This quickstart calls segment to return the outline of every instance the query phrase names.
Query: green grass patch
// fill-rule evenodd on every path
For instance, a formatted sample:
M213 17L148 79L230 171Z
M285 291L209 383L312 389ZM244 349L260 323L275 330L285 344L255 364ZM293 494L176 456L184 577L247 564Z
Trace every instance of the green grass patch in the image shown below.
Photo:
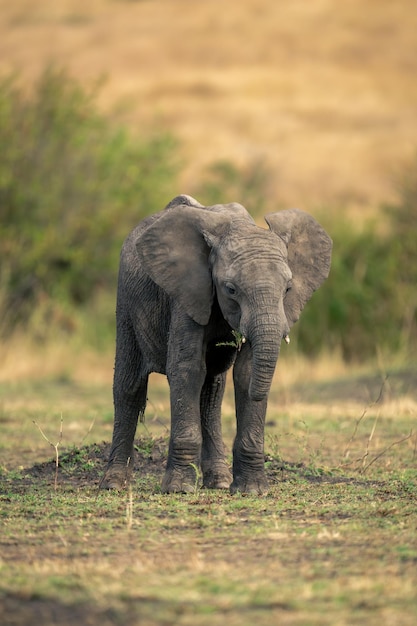
M104 492L98 489L108 456L111 431L108 420L110 395L101 385L87 387L51 379L39 383L2 385L2 405L0 465L0 519L2 525L0 603L7 624L63 623L120 624L260 624L366 624L389 623L414 624L417 617L417 553L416 549L417 489L415 414L399 397L365 414L359 404L355 415L344 409L344 399L316 405L310 402L302 410L288 403L284 414L273 396L268 416L265 466L272 487L267 497L231 496L226 492L199 490L187 495L161 495L160 487L167 451L168 399L159 386L150 391L150 410L145 425L139 425L132 483L124 492ZM233 434L233 420L227 413L225 421L225 438L230 448ZM33 422L33 418L54 445L61 437L56 467L56 452Z

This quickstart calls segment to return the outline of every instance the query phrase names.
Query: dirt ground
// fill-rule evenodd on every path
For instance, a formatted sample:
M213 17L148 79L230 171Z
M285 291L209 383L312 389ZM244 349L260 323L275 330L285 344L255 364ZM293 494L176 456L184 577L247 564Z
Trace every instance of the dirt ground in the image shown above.
M136 594L126 588L122 604L114 601L111 606L96 605L90 600L69 601L59 593L46 595L35 593L24 585L21 591L0 591L0 619L4 626L52 625L56 624L71 625L75 623L89 625L142 624L153 626L159 624L224 623L230 618L230 624L252 623L255 618L259 624L275 623L275 619L284 624L355 624L360 622L340 615L337 621L320 620L304 611L294 612L293 600L266 600L263 607L261 602L256 602L256 610L248 607L243 613L235 607L222 607L220 612L215 612L211 622L203 620L197 615L194 601L166 599L163 603L158 595ZM343 489L360 493L361 500L372 492L378 503L377 514L382 519L393 514L393 506L399 508L401 502L409 504L405 519L412 514L409 490L395 487L395 505L393 505L393 485L384 477L351 475L321 471L314 472L305 463L288 463L266 456L268 478L273 488L296 490L299 483L305 483L309 489L319 495L335 489L340 499ZM62 453L57 470L55 459L24 469L23 478L7 480L7 493L26 494L32 490L36 493L40 484L52 491L57 480L61 492L84 494L85 490L98 489L109 454L109 443L89 445ZM255 572L262 562L272 576L275 570L273 542L261 540L251 533L243 538L245 545L245 558L236 553L236 538L212 535L207 539L198 539L199 558L205 559L221 572L226 561L229 567L252 567ZM132 543L117 547L117 559L121 558L125 568L131 551L145 549L152 560L152 574L156 563L158 571L166 567L164 552L167 548L172 552L168 561L168 569L173 558L177 563L173 573L182 562L184 568L190 567L188 560L196 558L194 540L191 554L184 552L184 545L173 539L172 531L167 544L167 531L161 529L157 547L144 544L131 537ZM62 569L66 571L72 560L82 558L73 540L72 557L65 546L51 548L47 537L35 547L33 539L14 545L7 545L7 561L17 565L29 558L38 569L43 558L56 560L56 564L68 562ZM307 530L312 522L323 527L327 542L338 542L338 531L330 529L335 525L354 520L358 513L352 510L334 511L329 504L325 510L312 513L305 509L293 509L286 503L285 515L286 523ZM148 439L138 440L134 471L146 482L160 483L165 464L167 449L166 437L152 441ZM301 571L318 569L317 554L309 554L305 544L301 550L295 546L293 539L289 548L286 543L281 547L280 560L288 551L287 558L299 560ZM205 516L216 507L221 506L218 494L207 492L190 499L187 504L196 514ZM98 534L88 539L88 550L83 558L90 562L101 563L101 551L105 548L102 537ZM265 505L251 519L250 502L240 514L240 523L259 523L259 514L269 516L269 504ZM373 602L366 600L357 601L356 613L368 624L377 624L368 614ZM375 540L362 537L363 545L359 548L356 537L354 549L355 559L359 556L358 549L369 553L369 564L374 557L371 548ZM169 505L157 513L159 522L174 515ZM187 533L196 534L195 521L183 520L178 528L188 527ZM336 567L345 568L344 560L351 549L345 545ZM412 621L404 611L401 622L386 621L381 623L400 623L404 626L412 625ZM413 562L417 562L417 553L413 552L411 558L401 576L406 577ZM101 516L108 516L108 523L114 524L114 510L101 510ZM273 538L286 536L281 529L267 535ZM64 544L72 541L63 535Z
M299 381L284 391L278 385L272 390L267 425L265 467L272 491L265 498L233 497L224 492L200 490L186 496L166 496L159 492L167 455L169 408L165 387L154 389L146 429L138 432L131 486L119 493L98 490L109 455L111 427L110 415L89 434L89 442L68 444L67 436L75 429L77 442L91 424L91 409L103 415L110 398L107 386L90 387L73 382L52 380L2 384L0 506L3 531L0 541L0 623L6 626L126 624L196 626L270 624L333 626L396 624L414 626L417 610L415 598L417 551L415 540L417 513L416 371L412 366L391 372L384 384L381 374L365 374L327 381ZM58 449L58 458L32 422L34 416L54 443L57 439L55 404L58 398L64 409L68 400L62 445ZM34 447L29 455L21 449L23 423L15 420L27 407ZM226 439L230 442L231 419L227 396L225 411ZM109 433L103 442L99 434Z

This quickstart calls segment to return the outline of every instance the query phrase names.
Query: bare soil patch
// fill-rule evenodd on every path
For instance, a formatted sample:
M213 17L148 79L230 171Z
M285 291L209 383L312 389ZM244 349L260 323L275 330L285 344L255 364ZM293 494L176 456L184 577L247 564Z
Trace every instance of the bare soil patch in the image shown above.
M59 462L57 467L55 458L23 468L18 478L7 478L7 489L19 493L25 492L28 488L41 484L52 488L56 486L60 489L78 489L99 487L107 465L110 451L110 442L70 448L59 453ZM314 468L303 462L287 461L265 454L266 472L269 482L273 485L296 478L313 483L372 485L383 484L383 482L362 478L358 475L354 476L319 467ZM136 446L131 483L135 490L135 479L140 478L142 486L147 483L154 485L162 480L168 453L168 437L137 439ZM207 491L208 498L211 491Z
M110 443L104 442L100 444L92 444L78 448L74 447L63 451L59 454L58 480L60 485L76 488L99 486L107 465L110 451ZM166 438L160 438L154 439L149 438L136 440L136 447L133 465L133 473L145 477L162 477L166 461L168 449L168 442ZM52 459L49 461L35 464L24 470L25 479L29 484L38 481L44 481L48 484L53 485L57 474L56 460Z

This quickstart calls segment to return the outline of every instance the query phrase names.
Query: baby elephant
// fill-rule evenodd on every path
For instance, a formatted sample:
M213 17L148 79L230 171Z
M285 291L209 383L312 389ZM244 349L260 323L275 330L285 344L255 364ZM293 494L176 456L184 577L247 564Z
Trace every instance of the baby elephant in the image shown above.
M289 332L312 294L329 275L332 241L311 215L296 209L275 212L265 218L270 229L258 227L244 207L235 203L205 207L190 196L182 195L173 199L164 210L143 220L126 239L121 252L117 302L117 336L114 381L114 429L110 458L102 486L106 488L122 488L126 483L133 454L133 443L139 415L143 415L146 406L148 377L151 372L166 374L170 385L171 429L167 465L162 484L162 492L189 492L195 490L195 466L201 468L204 487L244 493L264 494L268 487L264 469L264 427L268 396L282 341L289 341ZM233 477L226 461L221 429L221 407L227 371L233 365L237 431L233 449Z

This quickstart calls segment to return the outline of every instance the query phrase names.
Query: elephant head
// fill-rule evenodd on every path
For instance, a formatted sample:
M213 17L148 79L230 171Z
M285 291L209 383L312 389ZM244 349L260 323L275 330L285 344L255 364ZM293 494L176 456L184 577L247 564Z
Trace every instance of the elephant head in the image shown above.
M248 393L252 400L261 400L268 394L276 364L282 339L288 336L289 330L314 290L318 288L330 271L331 240L314 218L299 210L280 211L266 217L270 230L258 227L244 208L240 204L217 205L205 208L188 196L182 196L186 202L171 203L139 236L136 246L143 269L167 294L177 301L185 312L198 324L204 326L209 325L214 298L217 298L222 314L232 328L241 333L248 341L252 350L252 375Z

